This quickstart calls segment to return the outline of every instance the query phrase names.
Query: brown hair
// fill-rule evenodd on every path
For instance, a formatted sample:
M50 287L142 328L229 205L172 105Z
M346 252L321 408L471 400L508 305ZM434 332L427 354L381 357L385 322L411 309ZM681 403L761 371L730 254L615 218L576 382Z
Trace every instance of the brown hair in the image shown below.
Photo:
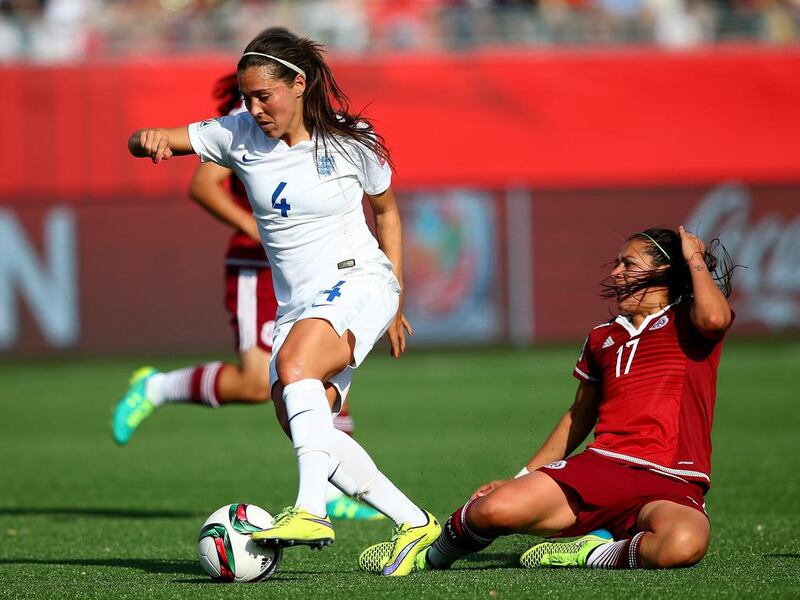
M305 122L313 127L317 135L317 144L322 143L324 150L331 141L348 155L346 150L335 136L348 138L361 144L391 164L389 152L381 135L376 133L371 122L361 112L353 112L348 98L338 85L323 57L324 47L310 39L299 37L284 28L276 27L264 30L247 45L244 52L255 52L272 55L295 65L306 73L306 87L303 98L304 102L303 115ZM291 84L299 73L281 63L264 56L248 55L241 58L237 66L237 72L256 66L268 66L275 77Z
M642 273L636 280L621 288L610 278L601 284L603 289L601 296L607 298L613 298L623 295L630 295L640 290L650 287L667 287L669 302L674 302L681 298L689 298L693 295L691 275L683 256L681 237L676 231L664 228L651 228L628 236L626 241L640 240L645 243L645 250L656 269ZM732 273L739 265L735 265L727 251L718 238L714 238L707 244L703 258L709 272L726 298L730 296L732 289Z
M218 101L217 110L219 114L224 116L228 114L242 102L239 90L238 81L236 73L231 73L220 78L215 84L212 94L214 99Z

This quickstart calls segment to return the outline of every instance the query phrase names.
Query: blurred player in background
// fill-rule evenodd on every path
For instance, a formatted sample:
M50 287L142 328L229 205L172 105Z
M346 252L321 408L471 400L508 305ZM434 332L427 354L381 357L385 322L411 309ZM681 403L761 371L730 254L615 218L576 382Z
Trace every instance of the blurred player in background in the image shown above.
M244 187L230 169L207 161L197 167L190 185L190 196L209 213L233 229L225 259L225 306L231 317L239 358L239 365L217 361L162 373L151 367L143 367L132 375L129 388L116 407L112 423L113 437L118 444L125 445L138 427L157 408L169 403L192 403L215 408L225 404L240 403L264 403L269 401L269 366L277 305L269 263L261 243L256 222ZM345 495L333 485L328 484L327 514L335 518L367 520L384 518L380 512ZM220 78L215 87L214 94L220 115L236 114L243 111L236 73ZM334 419L334 427L352 436L353 422L346 405Z
M479 488L468 502L452 514L435 544L417 558L416 569L447 569L459 558L487 547L498 536L516 533L558 537L584 536L568 543L546 542L532 547L519 558L523 567L664 568L691 566L703 558L710 542L710 524L704 509L704 496L710 485L711 429L715 402L717 370L724 337L734 318L727 301L732 267L723 247L720 260L701 240L681 227L679 232L656 228L632 235L622 247L603 294L617 301L619 316L591 330L573 373L580 380L575 402L515 479L494 481ZM376 570L388 548L380 544L365 550L359 561L364 570ZM594 428L596 436L586 451L570 456ZM598 532L606 528L618 541Z
M354 372L379 338L387 332L395 359L405 351L405 332L412 333L402 311L402 241L400 217L392 187L388 151L367 120L349 110L349 101L337 85L318 44L277 27L262 32L247 47L238 64L236 73L247 112L169 129L152 128L134 131L128 143L131 154L158 162L176 155L197 153L204 162L213 162L232 169L246 188L273 273L278 308L270 367L270 379L277 417L295 446L299 472L299 489L296 503L279 514L273 527L253 534L254 541L271 546L329 546L336 538L325 508L325 489L328 479L346 493L360 498L393 520L397 525L382 572L386 576L402 576L412 572L415 558L439 536L440 528L434 517L411 502L377 467L365 450L354 439L333 427L332 417L345 401ZM368 229L361 201L365 193L375 216L376 237Z

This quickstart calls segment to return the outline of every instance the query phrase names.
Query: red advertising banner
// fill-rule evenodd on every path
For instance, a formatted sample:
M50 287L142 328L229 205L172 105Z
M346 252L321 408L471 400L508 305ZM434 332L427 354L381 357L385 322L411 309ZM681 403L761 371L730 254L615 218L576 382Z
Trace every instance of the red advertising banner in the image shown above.
M713 183L734 178L750 182L795 182L800 176L800 49L736 48L675 53L656 50L406 56L333 60L334 71L356 108L366 107L394 151L398 187L466 185L502 189L511 184L533 187L617 187ZM0 129L6 142L0 146L0 198L24 200L33 195L75 198L183 194L192 161L182 160L159 168L129 159L124 145L134 128L150 125L172 126L203 119L215 113L210 94L215 79L233 69L236 57L199 57L193 60L136 61L65 68L4 67L0 71Z
M592 325L609 316L609 307L598 299L599 285L625 236L647 227L687 225L705 237L719 236L741 265L734 283L738 330L759 333L800 329L800 90L800 51L734 49L699 53L490 54L334 61L335 72L357 107L366 106L393 149L406 236L407 308L416 325L415 344L522 342L579 339ZM187 200L186 187L197 160L185 157L157 166L128 157L125 146L128 134L137 126L190 122L214 113L209 93L215 79L229 69L233 59L214 57L197 61L131 62L56 69L0 68L0 127L5 139L0 155L0 354L11 355L74 351L91 353L205 350L233 344L223 307L222 262L227 232Z
M737 312L736 330L740 332L766 333L800 328L800 184L748 186L730 183L717 186L586 191L540 191L533 194L531 219L534 293L532 308L534 326L532 336L536 340L558 340L588 329L610 317L612 306L599 300L600 283L610 271L609 263L613 261L627 236L650 227L667 227L675 229L681 224L708 240L718 236L736 263L744 266L734 272L732 304Z

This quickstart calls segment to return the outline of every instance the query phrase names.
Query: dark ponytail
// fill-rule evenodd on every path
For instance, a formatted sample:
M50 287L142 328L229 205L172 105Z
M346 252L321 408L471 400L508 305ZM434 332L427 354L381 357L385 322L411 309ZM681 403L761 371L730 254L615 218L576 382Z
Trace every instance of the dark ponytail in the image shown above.
M227 115L234 109L239 106L242 100L239 90L237 75L236 73L232 73L220 78L215 84L212 94L213 98L218 101L217 110L220 115Z
M644 272L634 281L621 288L610 277L601 284L603 289L601 296L605 298L617 298L621 296L628 296L649 287L667 287L669 303L677 301L680 297L689 298L693 294L691 276L688 265L684 259L680 235L673 230L660 228L652 228L629 236L626 241L639 240L644 241L644 249L656 269ZM732 275L736 267L727 251L718 238L714 238L707 244L703 258L707 268L712 277L726 298L730 296L732 289Z
M346 150L335 136L348 138L361 144L391 164L389 152L381 135L376 133L370 121L361 113L352 111L349 99L336 82L323 56L324 49L321 45L307 38L301 38L284 28L277 27L264 30L247 45L244 52L255 52L271 55L289 62L303 70L306 75L306 88L304 94L304 121L313 127L317 135L317 144L322 143L324 151L330 141L347 154ZM296 79L297 72L283 64L263 56L247 55L240 59L237 68L238 73L252 66L267 66L271 69L273 76L290 84Z

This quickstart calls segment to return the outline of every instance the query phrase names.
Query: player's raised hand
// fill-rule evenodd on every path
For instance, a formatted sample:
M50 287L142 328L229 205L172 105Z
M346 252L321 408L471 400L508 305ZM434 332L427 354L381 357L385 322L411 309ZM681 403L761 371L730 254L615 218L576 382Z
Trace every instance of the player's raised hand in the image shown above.
M401 309L396 315L394 320L387 331L391 345L390 354L395 358L399 358L401 353L405 352L406 348L406 333L413 337L413 329L405 317Z
M682 224L679 228L679 233L681 240L683 256L686 262L689 262L695 255L699 255L700 259L704 259L706 246L702 240L694 234L686 230Z

